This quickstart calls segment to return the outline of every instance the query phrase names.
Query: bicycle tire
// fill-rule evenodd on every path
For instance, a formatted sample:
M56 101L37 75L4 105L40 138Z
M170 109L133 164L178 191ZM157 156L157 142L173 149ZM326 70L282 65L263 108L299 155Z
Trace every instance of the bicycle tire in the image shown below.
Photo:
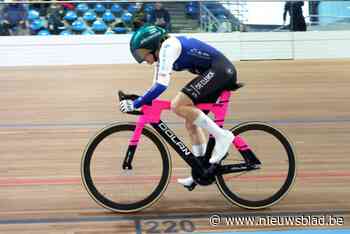
M115 212L126 213L136 212L144 209L150 206L160 199L160 198L165 191L170 181L172 165L170 154L164 142L155 131L146 126L143 129L141 137L146 137L152 141L155 144L161 155L163 168L161 178L158 184L151 194L144 199L133 203L124 204L115 202L107 198L101 193L98 190L94 184L91 174L91 160L95 150L99 143L100 143L105 139L112 134L124 131L134 131L135 127L135 123L123 123L117 122L106 127L97 133L89 142L83 154L81 164L81 175L83 184L90 196L95 202L103 207Z
M276 193L269 197L265 199L256 201L249 200L242 198L229 189L225 182L223 175L216 176L216 183L220 191L228 201L240 207L248 209L263 209L274 205L283 199L288 193L292 187L296 177L297 160L292 146L286 135L280 130L266 123L260 122L245 122L234 127L230 130L235 136L247 131L256 130L263 131L272 135L283 145L284 149L287 154L288 158L288 164L289 164L287 177L282 186Z

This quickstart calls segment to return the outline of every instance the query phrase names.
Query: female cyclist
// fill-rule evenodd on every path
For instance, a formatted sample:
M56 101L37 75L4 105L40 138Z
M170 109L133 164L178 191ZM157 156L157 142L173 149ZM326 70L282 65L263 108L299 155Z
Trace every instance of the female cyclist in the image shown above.
M169 36L164 29L156 26L145 26L138 29L131 38L130 45L130 49L133 56L138 63L146 62L150 64L156 63L154 75L153 86L142 96L134 101L130 100L124 100L120 102L120 110L123 112L130 112L153 100L166 90L169 84L172 71L181 71L186 70L196 75L173 99L171 103L172 111L177 115L185 119L185 125L190 137L192 145L192 151L195 156L203 156L206 151L206 140L202 128L206 129L215 139L216 143L209 163L218 163L225 156L235 136L229 131L221 128L210 118L194 105L201 103L215 103L220 95L222 91L236 87L236 70L233 64L220 52L211 46L201 41L194 38L182 36ZM178 179L178 182L187 187L191 186L195 183L192 177L182 179Z

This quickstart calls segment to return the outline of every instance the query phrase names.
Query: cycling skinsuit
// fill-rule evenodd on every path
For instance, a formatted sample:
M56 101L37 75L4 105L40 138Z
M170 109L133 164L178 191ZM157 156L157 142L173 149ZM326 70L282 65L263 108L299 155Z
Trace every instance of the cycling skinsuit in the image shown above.
M154 99L158 97L168 86L170 81L170 75L172 71L181 71L186 70L197 75L194 79L189 82L182 90L195 104L207 102L216 102L222 91L229 90L235 86L236 82L236 70L233 64L220 52L211 46L197 39L189 37L180 36L178 37L171 37L163 42L159 54L159 58L155 69L154 80L152 88L148 90L145 95L134 102L134 106L137 108L146 103L150 103Z

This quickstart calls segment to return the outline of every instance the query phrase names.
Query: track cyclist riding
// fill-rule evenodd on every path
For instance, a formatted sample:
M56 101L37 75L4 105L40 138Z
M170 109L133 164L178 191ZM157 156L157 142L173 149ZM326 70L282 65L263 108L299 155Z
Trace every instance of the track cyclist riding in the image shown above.
M123 112L130 112L141 107L142 105L150 103L164 92L169 86L172 71L181 71L186 70L196 75L175 97L171 102L171 110L177 115L185 119L185 125L190 137L192 145L192 153L197 157L205 156L206 148L206 139L202 129L206 129L215 139L215 146L211 157L209 161L212 164L217 164L224 158L231 144L234 140L234 136L230 131L222 129L210 118L202 111L195 107L200 103L215 103L224 90L234 90L237 86L236 69L232 63L220 52L211 46L197 39L183 36L169 36L164 29L156 26L144 26L134 33L130 42L130 49L133 56L139 64L146 61L150 65L156 62L154 75L153 86L142 96L133 101L130 99L120 101L120 110ZM191 175L190 177L183 179L178 179L178 182L186 187L192 187L195 182Z
M283 132L269 124L257 121L240 123L229 130L223 129L229 106L231 94L244 85L236 82L236 70L230 61L221 53L209 45L194 38L169 36L163 29L155 26L147 26L139 29L132 37L129 48L139 64L145 61L150 64L156 63L153 86L142 96L118 92L120 111L138 116L137 120L130 122L113 122L99 131L91 138L84 151L81 166L82 181L88 193L99 205L116 212L127 213L141 211L158 201L164 193L171 180L172 160L167 146L169 145L191 169L191 176L177 181L191 191L198 185L207 186L215 183L221 193L231 203L247 209L261 209L272 206L282 200L290 191L296 175L296 160L292 145ZM169 85L170 75L173 70L178 71L187 70L197 75L176 96L172 101L157 98ZM192 151L186 145L169 127L161 118L161 113L171 110L184 119L192 145ZM206 141L203 129L211 133ZM207 116L209 112L213 114L214 121Z

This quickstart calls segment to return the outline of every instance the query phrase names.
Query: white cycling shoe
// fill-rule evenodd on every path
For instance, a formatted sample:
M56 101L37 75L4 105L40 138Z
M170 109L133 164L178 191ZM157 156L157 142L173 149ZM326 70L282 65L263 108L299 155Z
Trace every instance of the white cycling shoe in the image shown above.
M224 133L219 139L216 139L215 147L214 147L212 156L211 157L209 161L211 163L217 163L221 161L226 155L234 139L234 135L228 130L224 130L223 129ZM177 182L188 188L193 186L195 182L192 176L188 176L190 177L177 179Z
M193 180L192 176L188 176L190 177L177 179L177 181L178 183L184 185L182 186L188 187L192 186L194 182L194 178Z
M231 146L234 139L234 136L231 131L227 130L223 130L224 132L224 133L220 138L216 139L215 147L214 147L212 155L209 161L211 164L218 163L224 158L230 147Z

